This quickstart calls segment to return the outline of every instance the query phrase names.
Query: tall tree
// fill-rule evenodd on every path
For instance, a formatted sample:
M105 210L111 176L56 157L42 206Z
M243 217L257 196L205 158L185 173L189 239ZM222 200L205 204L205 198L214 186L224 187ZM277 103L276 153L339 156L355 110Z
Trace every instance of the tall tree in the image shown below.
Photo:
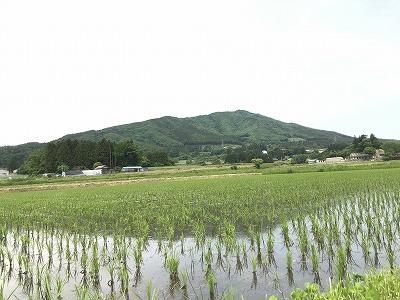
M44 160L46 153L46 149L40 149L30 154L27 159L20 167L18 170L18 173L23 174L38 175L47 172L47 170L44 164L45 160Z
M111 165L112 156L112 152L113 146L112 142L104 138L98 142L95 151L94 161L97 162L102 162L102 163L107 165Z
M121 167L126 166L131 166L136 165L139 163L141 156L141 152L139 148L132 142L134 141L124 141L117 143L115 146L115 150L116 164Z
M147 160L149 164L149 166L165 166L172 165L174 164L173 160L169 157L167 153L162 151L153 151L146 154Z
M55 142L48 142L44 150L43 157L43 164L45 172L55 172L57 168L57 162L58 164L57 157L57 146Z

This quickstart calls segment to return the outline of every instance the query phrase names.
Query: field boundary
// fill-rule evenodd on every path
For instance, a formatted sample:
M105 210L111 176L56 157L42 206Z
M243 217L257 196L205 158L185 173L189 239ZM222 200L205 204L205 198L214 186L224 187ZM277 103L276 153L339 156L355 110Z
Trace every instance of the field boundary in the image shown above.
M39 184L29 185L1 187L0 189L0 193L22 192L29 191L33 191L54 190L58 189L79 188L91 187L100 186L113 186L135 184L152 182L175 181L181 181L199 179L224 178L242 176L248 176L263 175L260 173L231 173L227 174L201 175L196 176L174 177L141 178L101 181L90 181L67 183L52 183L37 185Z

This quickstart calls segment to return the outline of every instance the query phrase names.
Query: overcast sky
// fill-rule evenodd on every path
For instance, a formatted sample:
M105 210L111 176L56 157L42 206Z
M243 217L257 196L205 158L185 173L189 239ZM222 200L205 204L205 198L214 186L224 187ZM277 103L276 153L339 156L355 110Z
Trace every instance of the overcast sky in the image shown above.
M0 87L1 113L0 146L21 144L28 142L47 142L68 134L146 120L164 116L189 117L220 111L246 110L286 122L292 122L319 129L331 130L352 136L373 133L379 138L400 138L400 1L350 0L315 1L253 0L161 0L155 1L119 0L115 1L93 0L0 0Z

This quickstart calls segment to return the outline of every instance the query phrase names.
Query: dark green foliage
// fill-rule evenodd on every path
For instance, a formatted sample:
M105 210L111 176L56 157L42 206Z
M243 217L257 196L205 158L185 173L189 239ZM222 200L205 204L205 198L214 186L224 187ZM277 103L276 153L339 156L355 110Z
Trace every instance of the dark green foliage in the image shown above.
M250 161L253 163L254 163L256 168L259 169L260 169L262 163L264 162L263 159L257 158L255 158Z
M31 153L37 150L44 148L46 144L40 143L29 143L16 146L8 146L0 147L0 167L6 169L11 172L19 167L26 159Z
M46 147L44 148L44 152L41 164L45 172L56 172L59 165L67 165L70 169L77 168L83 169L85 168L90 169L96 161L107 165L111 164L112 160L113 143L104 139L97 143L95 142L83 140L73 140L67 139L47 143ZM24 166L20 172L20 173L25 171Z
M106 165L112 165L112 158L111 154L113 150L113 143L103 138L96 145L94 155L95 153L96 160Z
M141 157L141 150L131 141L124 141L117 143L115 146L115 154L116 160L119 166L133 166L138 165Z
M297 154L292 157L291 163L294 164L302 164L306 163L308 156L307 154Z
M18 173L23 174L40 175L38 174L44 173L46 172L46 168L44 164L44 158L46 153L45 149L41 149L34 152L30 154L25 162L19 167L18 172Z
M95 162L113 167L115 167L116 160L119 166L134 165L138 164L141 154L141 150L131 141L120 142L116 144L104 139L98 142L82 140L73 140L67 139L48 143L45 148L31 153L19 169L19 174L25 174L36 175L46 173L59 172L74 169L91 169Z
M400 153L400 143L392 141L388 141L382 144L382 148L385 152L385 156L388 158L389 158L393 157L396 153Z
M170 166L174 165L174 161L170 158L166 152L160 151L152 151L146 154L146 155L148 166Z
M357 152L369 154L374 154L375 152L374 150L379 148L381 144L380 142L374 134L370 134L370 136L368 139L367 135L364 134L358 137L354 137L352 145L353 146L352 148L354 152ZM367 152L365 151L367 148Z

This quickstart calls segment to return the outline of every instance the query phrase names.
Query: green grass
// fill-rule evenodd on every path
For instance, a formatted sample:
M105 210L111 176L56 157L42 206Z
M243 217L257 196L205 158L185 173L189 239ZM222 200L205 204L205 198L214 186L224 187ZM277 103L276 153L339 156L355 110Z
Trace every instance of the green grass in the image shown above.
M321 292L319 286L316 284L306 284L304 289L299 288L293 291L288 299L295 300L309 299L318 300L330 300L345 299L354 300L369 299L373 300L377 299L382 300L400 299L400 269L396 269L391 271L387 270L376 271L364 276L357 276L357 280L350 280L348 277L346 285L339 284L335 284L326 292Z
M349 162L333 164L327 164L323 163L312 165L304 165L278 164L263 164L263 168L261 169L261 173L265 175L272 174L302 173L325 172L345 171L366 170L383 169L387 169L400 168L400 161L378 161L376 162L367 161L363 162Z

